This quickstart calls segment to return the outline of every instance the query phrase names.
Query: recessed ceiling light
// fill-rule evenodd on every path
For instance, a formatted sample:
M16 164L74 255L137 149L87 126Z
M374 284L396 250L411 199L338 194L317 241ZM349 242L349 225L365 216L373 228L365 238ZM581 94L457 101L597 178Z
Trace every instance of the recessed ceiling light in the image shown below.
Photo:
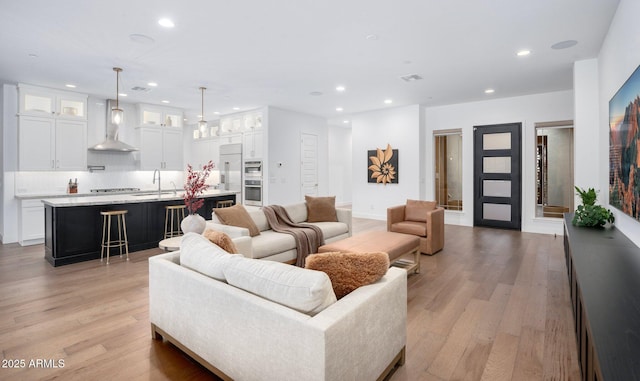
M343 120L343 123L347 124L348 122L349 124L349 120Z
M171 102L168 100L162 100L161 102L167 104Z
M338 107L337 106L336 111L340 112L344 110L343 109L342 107Z
M340 92L344 92L346 89L344 86L340 85L336 87L336 91Z
M238 107L233 107L233 110L237 110L236 111L241 109Z
M374 34L370 34L366 36L366 39L369 40L378 40L378 35Z
M147 83L147 85L153 87L157 87L158 85L158 84L154 82L151 82Z
M220 115L220 112L218 111L214 111L215 116L216 115Z
M390 104L393 103L393 100L391 99L388 99L384 100L385 105L386 104Z
M484 92L487 94L490 94L495 92L495 90L490 88L488 90L487 88Z
M76 88L76 85L70 84L65 84L66 87L71 88Z
M163 18L158 20L158 24L164 27L168 28L172 28L176 25L174 23L171 19L165 18Z
M129 96L125 93L119 93L118 95L122 97L126 97Z
M566 40L553 44L551 47L551 48L556 50L565 49L575 46L578 42L575 40Z
M315 96L319 96L323 95L323 93L319 91L313 91L309 93L310 95Z
M521 50L517 52L517 56L527 56L531 54L531 51L529 50Z

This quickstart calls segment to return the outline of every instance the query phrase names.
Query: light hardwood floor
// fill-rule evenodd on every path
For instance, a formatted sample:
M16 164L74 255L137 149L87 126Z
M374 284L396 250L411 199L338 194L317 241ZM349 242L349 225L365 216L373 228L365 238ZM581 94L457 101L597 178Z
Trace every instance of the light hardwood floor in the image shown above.
M446 248L435 256L422 256L422 272L408 278L408 335L406 363L391 375L390 381L438 380L579 380L579 373L561 237L499 230L446 225ZM27 380L48 379L71 380L216 380L214 376L171 345L151 339L148 318L148 257L163 252L155 249L132 253L129 263L114 256L109 266L93 261L54 268L44 261L43 245L27 247L0 245L0 344L4 367L8 360L26 360L25 368L0 368L0 380ZM354 233L370 230L385 230L384 222L354 218ZM64 368L29 367L31 359L64 360Z

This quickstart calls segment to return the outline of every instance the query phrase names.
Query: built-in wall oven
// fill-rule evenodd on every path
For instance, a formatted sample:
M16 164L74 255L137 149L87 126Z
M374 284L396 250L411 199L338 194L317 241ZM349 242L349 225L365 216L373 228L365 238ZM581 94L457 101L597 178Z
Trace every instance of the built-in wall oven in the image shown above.
M244 162L244 204L254 206L263 206L263 194L262 161L252 160Z

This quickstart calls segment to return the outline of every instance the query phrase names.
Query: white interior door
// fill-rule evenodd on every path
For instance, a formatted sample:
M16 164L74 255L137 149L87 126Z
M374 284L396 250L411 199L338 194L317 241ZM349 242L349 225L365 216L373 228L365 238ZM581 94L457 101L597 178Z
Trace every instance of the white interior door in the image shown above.
M301 184L302 196L308 195L313 196L318 196L318 169L317 146L317 135L305 133L301 133Z

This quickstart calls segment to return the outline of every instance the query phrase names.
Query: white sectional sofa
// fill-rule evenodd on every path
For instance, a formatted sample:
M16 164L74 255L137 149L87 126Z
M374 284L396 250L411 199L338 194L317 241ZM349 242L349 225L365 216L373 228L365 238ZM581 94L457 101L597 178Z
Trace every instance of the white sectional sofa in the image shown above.
M237 273L241 274L246 286L263 288L268 292L276 292L300 304L299 283L282 294L280 287L286 282L307 282L308 275L313 280L310 294L317 294L325 273L269 261L260 261L226 253L211 243L216 249L195 250L184 246L181 250L149 258L150 321L153 339L167 339L217 375L227 380L363 381L381 379L396 366L403 364L406 343L407 277L405 270L392 267L378 282L358 288L338 301L332 291L333 300L322 310L306 313L271 299L259 296L260 290L245 291L237 283ZM270 284L268 278L277 280ZM213 277L227 277L220 280Z
M263 210L255 208L247 208L248 213L260 231L259 235L250 238L249 229L221 224L216 215L212 212L212 220L207 222L207 228L225 232L231 237L240 253L249 258L262 259L288 263L295 263L297 255L294 238L289 234L272 231ZM352 213L350 209L336 208L337 222L318 222L310 223L321 228L326 244L350 237L352 233ZM295 224L307 222L307 209L305 201L283 206Z

